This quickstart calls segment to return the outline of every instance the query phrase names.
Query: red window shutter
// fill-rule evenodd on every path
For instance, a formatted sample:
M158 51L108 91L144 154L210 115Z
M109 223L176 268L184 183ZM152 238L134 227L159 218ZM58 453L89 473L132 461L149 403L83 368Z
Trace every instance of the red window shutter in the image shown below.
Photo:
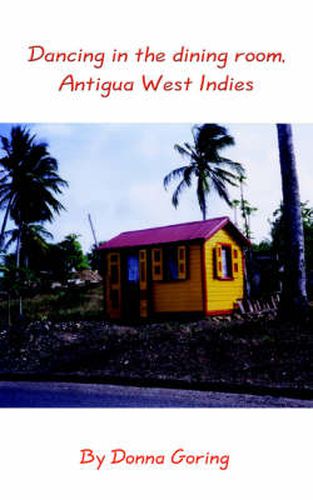
M239 251L237 248L233 248L232 256L233 274L234 277L238 276L239 270Z
M223 277L222 262L222 245L217 243L214 249L215 253L215 274L216 278L220 278L219 279Z

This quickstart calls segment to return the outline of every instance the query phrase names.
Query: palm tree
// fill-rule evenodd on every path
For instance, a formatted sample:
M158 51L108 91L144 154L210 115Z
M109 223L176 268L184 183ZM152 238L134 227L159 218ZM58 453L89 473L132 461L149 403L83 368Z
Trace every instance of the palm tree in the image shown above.
M0 234L0 248L1 250L4 242L4 235L9 217L12 201L14 196L13 185L13 172L18 169L28 154L34 139L30 134L26 134L24 129L20 127L13 127L11 131L11 138L9 139L4 136L0 137L2 144L2 149L6 154L0 158L0 209L5 211Z
M36 140L36 136L31 134L30 130L21 126L12 127L10 138L1 136L2 148L5 154L0 159L0 208L5 210L0 236L0 248L3 248L6 225L9 218L14 222L17 230L16 237L16 268L20 268L21 247L23 231L31 224L53 221L54 214L58 214L64 207L54 196L61 193L63 187L67 186L67 182L58 175L58 163L49 153L47 144Z
M31 134L26 127L17 126L12 128L10 139L1 136L2 145L5 155L0 160L0 174L1 178L0 193L0 208L5 209L0 238L2 246L6 225L9 217L14 221L19 231L17 239L17 249L19 249L22 229L23 225L38 222L52 221L55 213L59 213L64 208L60 202L55 198L55 194L60 194L67 183L58 174L58 165L56 159L50 156L47 144L36 141L36 136Z
M27 268L30 260L30 258L32 262L38 258L38 255L42 255L47 252L49 245L46 239L52 239L53 237L51 233L45 229L42 225L33 223L29 224L24 223L21 228L21 233L19 227L5 232L4 236L6 241L6 243L2 249L6 252L12 244L16 243L20 237L20 264L26 268Z
M200 126L193 126L192 131L194 141L192 145L186 143L182 146L176 144L174 147L183 157L187 158L187 164L170 172L164 179L164 186L166 190L170 183L177 179L180 181L175 190L172 197L172 202L175 208L177 208L181 193L188 187L192 185L193 177L196 181L197 196L200 209L204 220L206 219L207 211L207 196L213 189L217 192L219 196L231 206L231 203L227 189L229 185L233 186L237 186L239 176L244 174L244 169L240 164L222 156L220 153L226 147L234 144L234 140L225 127L215 124L205 124Z
M291 125L287 124L277 124L279 152L282 182L283 200L283 223L285 234L285 242L286 248L285 255L283 284L281 310L283 315L290 318L300 318L307 307L306 278L305 269L304 238L299 189L294 150Z

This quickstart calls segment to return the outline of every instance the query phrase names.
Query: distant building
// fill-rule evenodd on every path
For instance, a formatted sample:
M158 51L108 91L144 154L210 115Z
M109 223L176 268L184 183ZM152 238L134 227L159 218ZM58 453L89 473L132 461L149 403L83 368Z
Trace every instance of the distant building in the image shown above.
M109 318L130 320L152 318L174 314L218 315L231 313L235 308L237 299L242 299L244 291L244 255L243 248L250 243L227 217L222 217L199 222L194 222L122 233L98 247L103 253L106 261L105 294L106 313Z

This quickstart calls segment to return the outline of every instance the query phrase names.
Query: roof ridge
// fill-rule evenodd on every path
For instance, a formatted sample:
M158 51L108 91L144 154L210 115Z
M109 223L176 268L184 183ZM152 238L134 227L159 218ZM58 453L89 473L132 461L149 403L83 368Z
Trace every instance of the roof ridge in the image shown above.
M219 224L214 229L214 233L216 232L223 227L228 223L231 222L229 218L230 217L224 216L226 217L220 218L221 220ZM212 227L211 230L210 230L206 233L205 238L207 238L211 236L212 234Z
M245 243L250 243L232 222L228 216L222 216L200 221L193 221L157 227L153 227L123 232L110 239L99 247L100 249L111 248L136 247L136 246L149 245L164 244L181 241L204 240L210 239L216 232L225 227L229 227L233 231L236 238L240 238Z
M171 224L166 226L155 226L147 228L134 230L124 231L118 235L133 233L136 232L141 232L150 230L165 229L172 227L183 226L194 224L204 223L209 222L220 220L229 220L229 216L224 216L220 217L216 217L204 220L199 220L195 221L185 222L175 224Z

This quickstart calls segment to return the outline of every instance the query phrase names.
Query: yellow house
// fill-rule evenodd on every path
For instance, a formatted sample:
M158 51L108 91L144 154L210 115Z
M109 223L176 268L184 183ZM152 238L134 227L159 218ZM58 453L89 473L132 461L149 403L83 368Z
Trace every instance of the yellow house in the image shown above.
M221 217L199 222L194 222L122 233L99 247L104 253L106 261L105 302L107 316L111 319L131 320L153 318L172 315L212 315L229 314L235 309L237 299L243 299L244 287L244 257L243 248L250 243L227 217Z

